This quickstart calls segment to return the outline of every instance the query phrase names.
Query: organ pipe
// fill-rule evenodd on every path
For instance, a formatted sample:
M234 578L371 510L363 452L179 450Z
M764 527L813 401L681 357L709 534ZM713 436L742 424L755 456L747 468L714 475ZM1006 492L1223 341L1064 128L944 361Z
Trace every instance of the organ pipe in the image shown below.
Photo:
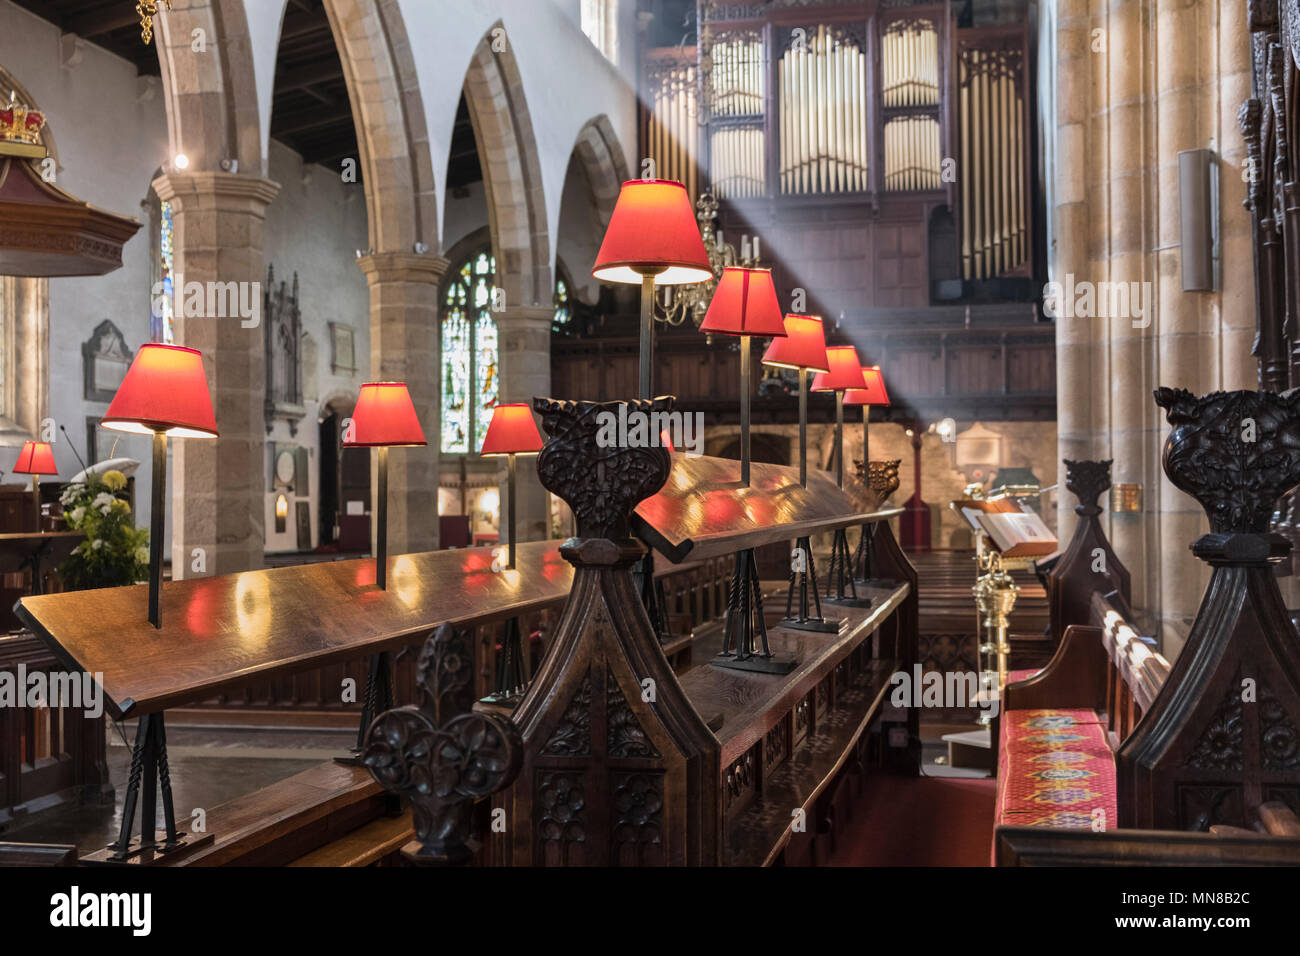
M780 144L778 160L781 192L788 194L835 193L867 189L866 82L866 57L860 45L846 33L824 24L808 32L806 44L790 46L777 65Z
M656 64L647 78L647 91L653 102L647 121L646 146L648 156L654 160L658 177L682 181L691 195L698 195L698 168L700 141L697 119L698 112L697 71L693 63L668 60Z
M766 191L766 148L763 121L765 86L763 44L757 32L721 34L709 49L712 65L710 105L710 178L715 193L720 199L764 195Z
M958 126L961 143L961 225L960 246L964 279L983 279L1015 272L1026 263L1029 247L1025 170L1026 157L1025 110L1021 54L1017 50L962 48L958 62Z
M884 129L885 165L884 183L887 191L937 190L941 184L941 150L939 122L935 117L928 116L902 116L887 120Z
M886 107L919 106L937 105L939 101L939 68L937 28L931 20L896 20L887 25L881 38L882 104Z

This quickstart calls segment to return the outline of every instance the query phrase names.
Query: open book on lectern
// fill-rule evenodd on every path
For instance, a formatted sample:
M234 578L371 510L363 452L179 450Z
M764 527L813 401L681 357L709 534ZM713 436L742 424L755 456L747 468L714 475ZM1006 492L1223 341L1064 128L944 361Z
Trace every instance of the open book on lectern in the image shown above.
M1052 554L1057 550L1058 544L1056 536L1036 513L1028 511L978 513L978 522L982 530L986 532L993 547L1005 557L1038 557Z

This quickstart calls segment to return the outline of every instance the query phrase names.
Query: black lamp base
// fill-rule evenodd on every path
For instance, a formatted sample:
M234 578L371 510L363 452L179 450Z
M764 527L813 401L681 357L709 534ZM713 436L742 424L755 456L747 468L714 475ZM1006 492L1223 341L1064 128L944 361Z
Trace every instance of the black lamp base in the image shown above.
M803 557L801 565L791 571L785 616L780 622L780 626L793 629L822 633L838 633L845 620L834 618L826 618L822 615L815 561L809 536L797 539L796 547L801 550ZM798 599L796 608L796 594Z
M799 663L791 654L778 653L769 655L755 654L747 658L725 657L719 656L710 663L714 666L741 671L776 674L789 674Z

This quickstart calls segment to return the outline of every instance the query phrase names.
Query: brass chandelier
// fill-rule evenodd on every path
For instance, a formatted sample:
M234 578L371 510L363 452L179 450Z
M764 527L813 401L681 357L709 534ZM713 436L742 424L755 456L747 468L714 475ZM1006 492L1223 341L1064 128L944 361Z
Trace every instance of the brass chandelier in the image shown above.
M153 18L157 15L160 3L165 10L171 11L172 0L136 0L136 11L140 18L142 42L147 46L152 42L153 32Z
M669 326L681 326L688 318L697 327L701 324L723 270L727 266L755 267L758 260L758 238L754 238L752 246L748 237L743 237L739 253L733 246L722 241L723 237L714 227L719 203L709 190L704 189L695 205L703 241L713 278L697 284L662 287L661 297L655 302L654 319Z

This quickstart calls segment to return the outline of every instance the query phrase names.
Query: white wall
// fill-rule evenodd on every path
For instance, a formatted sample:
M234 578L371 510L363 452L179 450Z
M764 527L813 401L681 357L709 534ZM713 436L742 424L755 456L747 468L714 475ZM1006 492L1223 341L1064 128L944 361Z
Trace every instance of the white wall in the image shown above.
M83 402L81 344L104 318L112 319L133 351L150 338L151 253L148 214L142 206L155 173L167 156L167 132L162 92L156 80L138 80L134 64L86 43L75 66L61 67L59 29L4 0L0 0L0 66L25 87L46 115L58 153L57 185L79 198L117 214L140 218L143 227L124 247L122 268L104 277L50 279L49 415L67 428L81 454L85 456L85 418L101 416L108 406ZM150 476L147 464L136 476L137 523L149 524ZM53 446L61 477L67 479L81 469L61 432ZM146 437L122 435L116 453L148 462L151 441ZM0 467L7 471L16 457L16 449L0 449ZM112 446L110 433L100 433L101 447Z
M142 219L142 229L125 247L123 268L105 277L50 281L50 414L65 424L79 446L84 442L85 418L101 415L106 406L83 402L81 344L104 317L116 322L132 351L149 339L153 247L146 200L152 178L169 157L164 100L156 78L138 79L134 65L91 44L83 44L77 65L61 67L59 29L4 0L0 0L0 66L15 76L48 115L59 153L59 185L97 206ZM589 120L607 115L631 167L635 167L636 109L634 89L581 32L572 0L496 0L467 4L460 0L399 0L414 53L430 139L439 200L438 245L442 250L486 222L481 194L454 203L445 195L448 155L456 111L469 61L479 41L500 20L520 71L538 152L552 257L556 254L566 171L578 133ZM369 369L366 283L355 264L354 249L369 246L361 186L348 187L319 167L306 184L297 155L273 142L264 151L267 175L283 187L268 211L264 242L267 260L284 279L299 271L304 322L317 344L319 399L356 388L360 381L330 376L328 321L353 321L357 326L357 367ZM266 144L279 33L286 0L244 0L252 41L260 127ZM621 50L635 50L633 4L620 4ZM149 447L144 437L123 436L116 453L146 461ZM149 474L137 473L138 521L148 523ZM66 441L54 444L60 472L68 477L79 468ZM318 438L311 408L294 441L313 447ZM576 249L565 258L574 276L585 276L588 249ZM290 440L286 425L278 425L267 441ZM0 450L0 469L12 463L13 451ZM285 538L272 543L280 547L295 535L291 519Z
M275 285L286 280L291 290L294 272L299 276L299 303L303 329L316 344L315 374L304 367L304 382L316 381L315 394L304 394L305 413L294 436L287 421L277 421L268 437L263 466L267 477L265 515L268 551L297 550L296 501L308 500L312 516L312 545L318 544L317 511L319 471L319 417L321 408L332 396L346 394L354 397L369 371L369 297L365 278L356 263L355 250L367 246L367 217L362 185L344 184L338 176L316 165L304 166L298 153L277 141L272 141L269 158L269 177L280 185L280 192L267 211L263 240L266 264L275 268ZM289 495L289 515L284 533L275 533L274 504L276 496L270 477L272 442L307 447L309 455L309 496ZM356 374L334 374L331 369L330 322L348 324L354 328Z

